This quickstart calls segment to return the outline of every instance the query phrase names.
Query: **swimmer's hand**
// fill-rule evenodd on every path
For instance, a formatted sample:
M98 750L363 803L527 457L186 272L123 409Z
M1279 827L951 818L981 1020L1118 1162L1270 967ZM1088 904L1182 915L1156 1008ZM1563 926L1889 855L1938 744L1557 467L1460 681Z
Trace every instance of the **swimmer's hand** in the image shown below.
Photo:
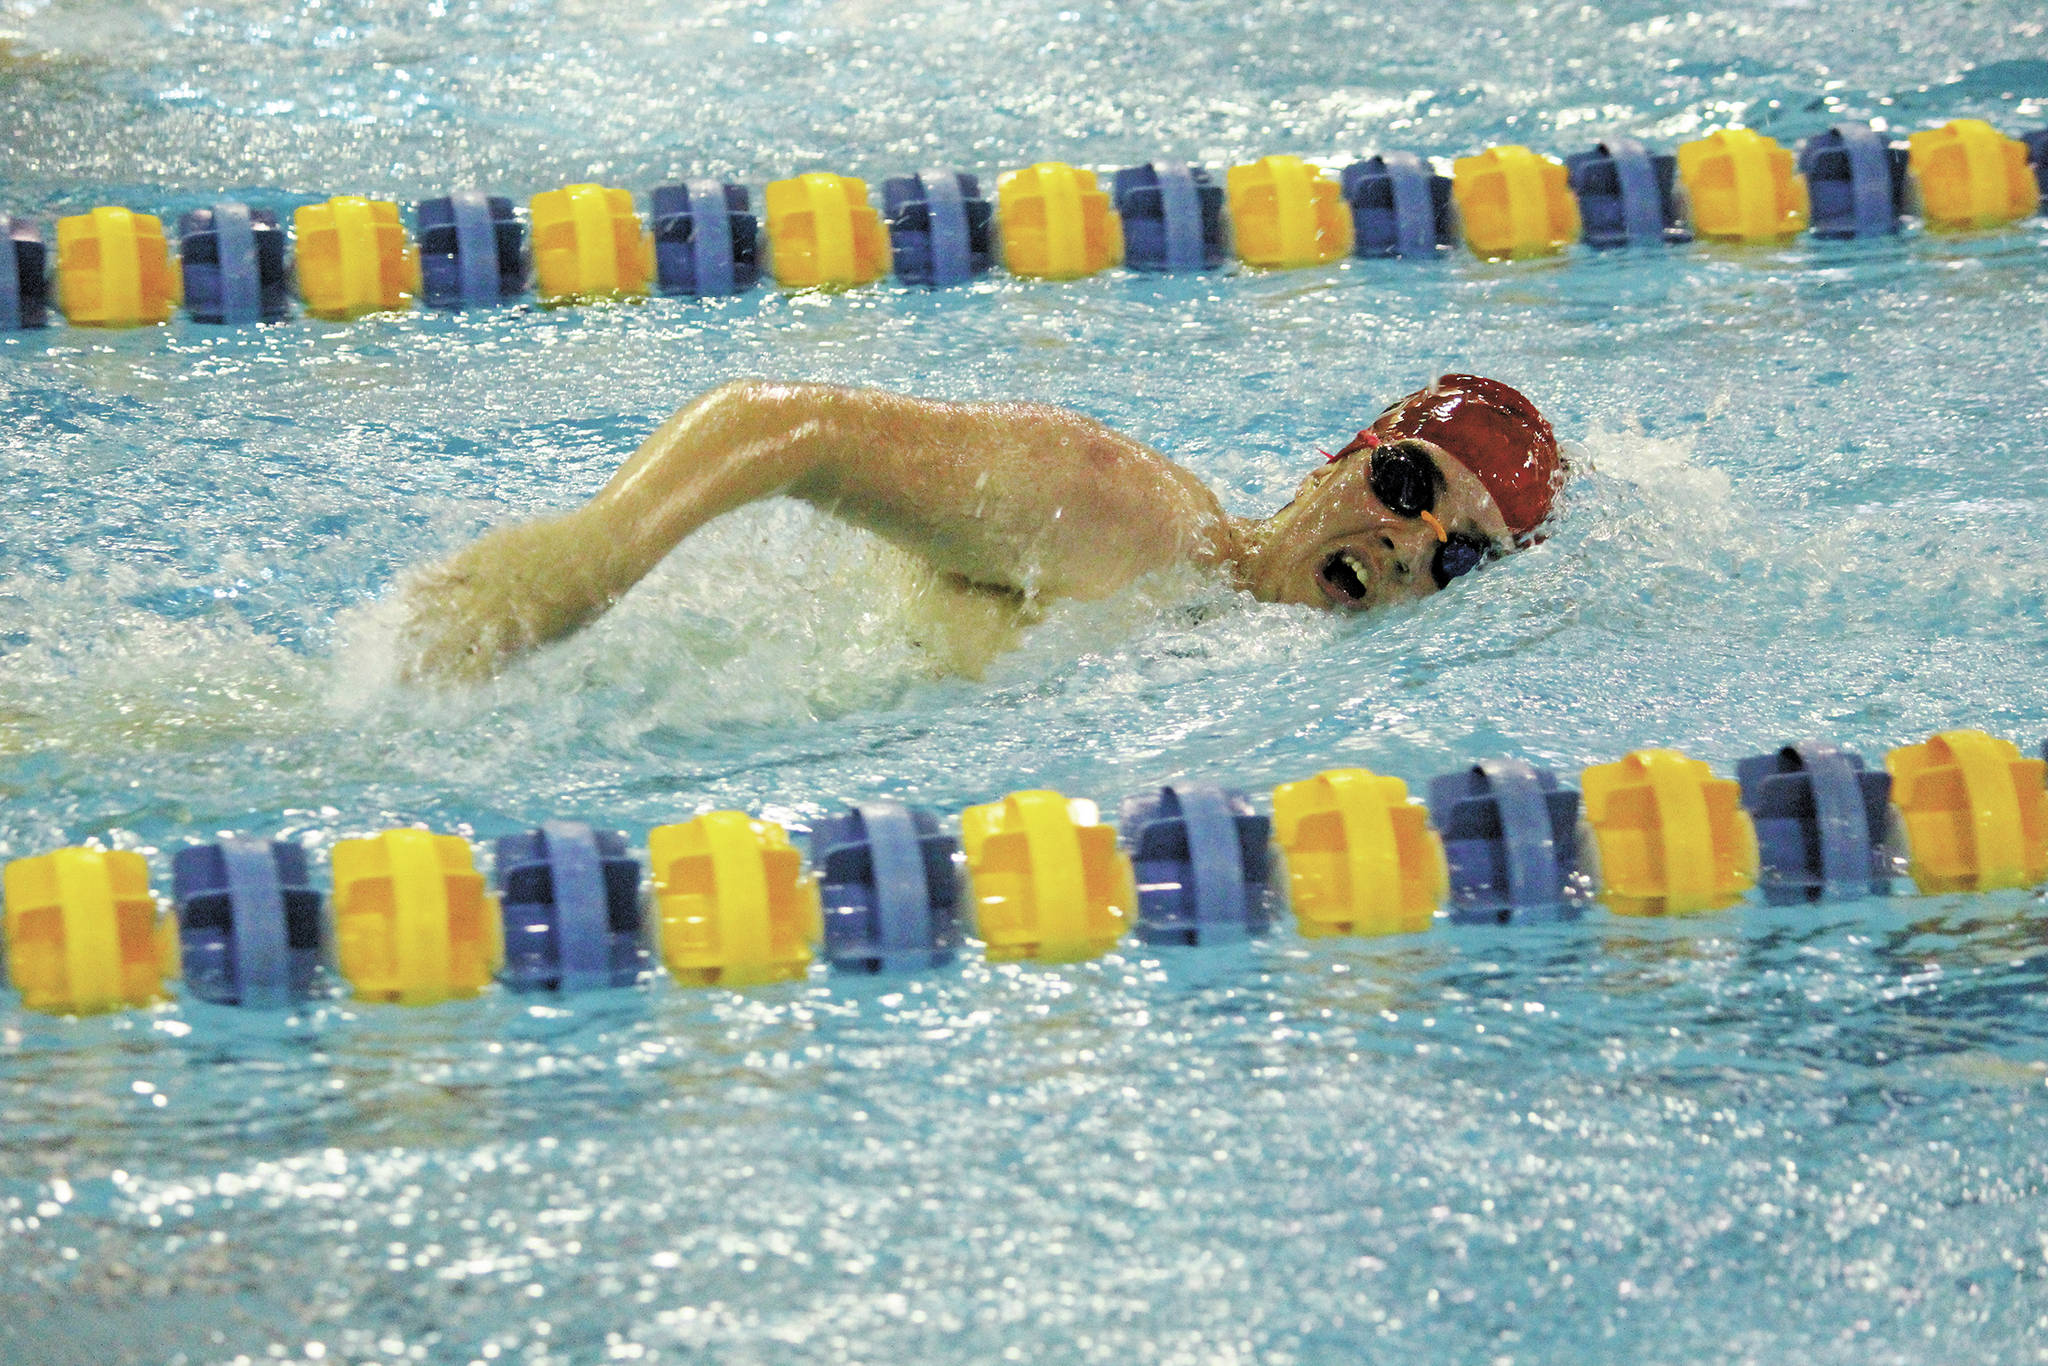
M409 682L478 681L495 675L510 659L571 633L604 612L617 597L605 568L610 555L603 538L589 535L580 511L502 528L412 577L403 588L404 617L400 630L400 677Z

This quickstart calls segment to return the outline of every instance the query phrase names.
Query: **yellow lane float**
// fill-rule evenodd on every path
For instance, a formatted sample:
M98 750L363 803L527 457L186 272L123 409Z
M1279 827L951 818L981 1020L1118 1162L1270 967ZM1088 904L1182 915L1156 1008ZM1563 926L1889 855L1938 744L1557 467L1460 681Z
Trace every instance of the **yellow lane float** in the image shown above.
M1910 874L1921 893L1975 892L2032 887L2048 879L2048 762L2023 756L2012 742L1973 729L1941 732L1923 743L1890 750L1885 765L1893 776L1893 799L1907 834Z
M150 888L147 864L140 853L72 847L9 862L0 877L0 890L4 890L4 919L0 919L10 981L30 1010L84 1015L149 1004L164 995L164 978L177 973L176 923L162 915Z
M1273 833L1286 858L1291 905L1299 930L1305 937L1412 933L1426 930L1448 894L1449 878L1444 848L1422 805L1410 800L1405 782L1360 768L1332 769L1300 782L1282 784L1273 791Z
M74 325L119 328L165 323L182 299L182 275L172 267L162 223L156 216L116 207L98 207L86 214L61 217L57 225L59 307Z
M1558 254L1580 238L1581 215L1563 162L1521 146L1505 145L1454 161L1452 191L1459 210L1468 247L1479 256L1500 259L1524 259Z
M1793 153L1771 138L1749 129L1727 129L1682 145L1676 151L1679 175L1688 190L1695 233L1703 239L1745 244L1768 244L1788 241L1808 228L1810 205L1806 181L1795 172Z
M584 183L535 194L530 205L536 294L544 304L591 301L645 295L654 266L653 236L643 229L628 190Z
M338 841L332 853L334 937L338 969L360 999L419 1006L476 996L492 978L502 958L502 926L497 900L487 893L464 838L416 829L393 829L368 838Z
M1751 816L1741 805L1739 783L1715 777L1707 764L1667 748L1634 751L1617 762L1585 768L1582 779L1585 818L1597 848L1601 899L1618 914L1645 916L1693 913L1732 907L1757 883L1760 850Z
M1123 261L1122 223L1093 172L1058 162L1043 162L999 176L997 215L1005 266L1013 274L1027 278L1071 280L1095 274Z
M971 880L969 900L976 929L989 960L1078 961L1097 957L1115 947L1133 918L1137 892L1129 860L1117 845L1113 828L1100 824L1092 802L1070 801L1055 791L1037 790L1012 793L1000 802L967 808L961 816L961 842Z
M822 932L820 901L815 881L804 875L801 856L781 826L734 811L714 811L684 823L657 827L649 833L649 856L655 884L658 950L670 973L683 985L738 987L800 979L807 973Z
M332 321L347 321L372 313L409 309L421 286L418 261L403 229L395 203L345 195L295 210L296 270L301 296L312 316Z
M1226 189L1239 257L1249 265L1283 269L1325 264L1342 258L1351 251L1353 230L1350 210L1340 196L1338 182L1298 157L1274 154L1251 164L1228 167Z
M2007 137L1982 119L1957 119L1937 129L1911 133L1908 138L1909 170L1918 180L1924 220L1931 229L1950 231L1994 228L2034 214L2042 195L2024 141Z
M785 288L847 288L878 280L890 266L889 238L876 210L869 204L867 184L860 179L828 173L812 173L767 184L764 197L772 269L777 282Z

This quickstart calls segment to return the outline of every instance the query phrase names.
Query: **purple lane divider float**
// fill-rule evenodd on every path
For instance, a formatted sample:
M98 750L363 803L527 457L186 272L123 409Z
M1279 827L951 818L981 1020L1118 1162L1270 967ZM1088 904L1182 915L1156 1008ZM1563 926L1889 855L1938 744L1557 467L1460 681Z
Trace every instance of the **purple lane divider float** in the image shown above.
M900 972L942 966L953 959L961 944L959 875L956 867L957 839L941 831L936 815L892 801L871 801L820 822L810 834L810 862L818 879L823 921L825 958L835 970L859 973Z
M640 864L629 854L623 835L573 821L549 821L536 829L498 839L495 878L501 899L505 956L499 979L512 991L577 991L629 985L640 980L650 967L640 894Z
M1596 248L1673 244L1691 240L1692 234L1684 225L1677 194L1676 157L1652 153L1636 138L1617 137L1566 158L1568 182L1580 205L1583 241Z
M1906 146L1892 144L1866 123L1845 121L1807 140L1799 151L1798 168L1809 184L1811 233L1825 239L1881 237L1897 233L1905 206L1909 155Z
M884 181L884 217L888 224L895 273L903 283L942 287L964 284L991 270L993 207L982 195L977 177L942 167Z
M525 227L516 215L511 199L471 189L421 201L417 207L422 294L428 304L437 307L489 307L517 298L525 289L528 266Z
M1340 193L1352 211L1354 230L1353 256L1364 258L1431 258L1455 245L1452 182L1415 153L1394 150L1348 165L1340 174Z
M182 215L179 233L186 311L196 322L227 325L282 321L287 316L289 283L287 276L285 234L274 211L253 209L238 201L224 201Z
M1131 796L1122 803L1118 824L1119 838L1132 862L1138 893L1136 936L1146 944L1200 946L1239 942L1267 931L1273 922L1271 818L1255 812L1243 793L1210 786L1174 785Z
M1214 269L1226 262L1228 249L1224 215L1226 194L1205 168L1174 160L1162 160L1116 171L1112 178L1111 196L1123 223L1126 267L1143 272L1187 272Z
M656 289L669 296L718 297L740 294L752 289L760 278L759 224L744 186L701 178L658 187L651 196L650 229L654 241Z
M1554 772L1512 759L1490 759L1429 780L1427 805L1444 846L1450 873L1450 919L1464 923L1507 923L1575 918L1581 911L1578 829L1581 793L1560 783Z
M294 843L245 839L229 839L180 849L173 856L173 896L177 910L181 958L186 985L195 997L216 1003L261 1008L283 1008L312 994L326 958L321 895L311 886L305 850Z
M35 224L0 213L0 331L40 328L46 324L49 299L46 247Z
M1826 742L1809 741L1737 762L1742 801L1756 827L1760 858L1759 888L1769 902L1776 905L1888 895L1896 851L1890 839L1891 774L1867 769L1860 755Z

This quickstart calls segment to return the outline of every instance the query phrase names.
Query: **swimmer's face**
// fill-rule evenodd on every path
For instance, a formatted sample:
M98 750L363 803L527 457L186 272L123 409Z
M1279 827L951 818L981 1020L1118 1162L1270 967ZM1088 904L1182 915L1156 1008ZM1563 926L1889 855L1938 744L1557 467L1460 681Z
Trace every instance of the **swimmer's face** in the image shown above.
M1358 610L1426 597L1485 556L1512 549L1510 532L1495 501L1477 477L1457 459L1431 442L1409 439L1354 452L1311 473L1292 502L1268 521L1265 542L1250 582L1254 594L1264 600ZM1444 534L1415 510L1424 503ZM1378 481L1372 476L1375 458L1385 464Z

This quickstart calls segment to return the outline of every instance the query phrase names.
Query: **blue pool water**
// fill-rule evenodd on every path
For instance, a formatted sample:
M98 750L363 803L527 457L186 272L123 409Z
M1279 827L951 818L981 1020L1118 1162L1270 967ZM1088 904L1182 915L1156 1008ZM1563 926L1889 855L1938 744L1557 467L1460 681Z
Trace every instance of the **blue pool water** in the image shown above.
M93 839L155 854L223 829L332 842L405 821L490 838L557 813L645 829L726 805L801 825L839 802L887 793L947 810L1041 784L1102 800L1176 778L1263 788L1341 762L1420 779L1489 753L1573 768L1665 742L1719 765L1809 733L1878 753L1958 724L2037 744L2048 732L2048 229L2040 219L1984 237L1318 270L729 300L105 335L60 329L0 342L0 858ZM0 997L0 1360L11 1362L1671 1362L2011 1363L2048 1358L2048 906L2007 893L1481 931L1111 958L1061 969L968 964L913 980L468 1003L409 1013L334 1002L285 1020L182 1003L111 1019L51 1020ZM1218 164L1282 150L1334 161L1394 146L1452 155L1509 139L1561 154L1618 131L1669 144L1736 120L1792 142L1839 118L2048 124L2038 4L1434 5L1395 15L1304 4L1011 5L427 3L168 6L5 0L0 20L0 207L49 217L108 200L173 211L230 191L280 209L348 190L408 200L474 181L518 195L583 177L645 189L682 174L895 173L945 161L986 172L1050 156L1105 168L1174 153ZM385 594L402 571L491 525L586 497L657 420L699 388L748 373L1071 403L1182 458L1241 512L1275 506L1315 457L1390 398L1449 367L1497 374L1527 389L1586 450L1555 537L1416 609L1365 622L1255 604L1199 581L1059 610L983 682L932 679L900 618L901 563L790 506L750 510L691 543L595 628L476 691L424 695L391 682Z

